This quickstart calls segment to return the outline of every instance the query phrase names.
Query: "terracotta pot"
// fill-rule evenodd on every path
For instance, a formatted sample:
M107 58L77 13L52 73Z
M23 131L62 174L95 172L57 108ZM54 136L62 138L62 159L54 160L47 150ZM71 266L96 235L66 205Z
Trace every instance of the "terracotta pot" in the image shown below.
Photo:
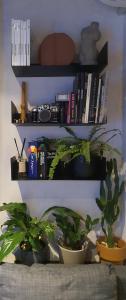
M122 263L126 258L126 242L123 240L117 237L115 237L115 242L117 242L118 247L110 248L105 245L101 244L102 241L105 241L105 239L104 237L100 237L97 241L96 245L98 254L99 254L100 258L106 261L108 261L118 263Z
M64 248L59 245L60 253L60 259L62 263L67 264L80 264L84 263L85 259L85 255L86 251L85 253L86 250L85 249L77 250L71 250Z

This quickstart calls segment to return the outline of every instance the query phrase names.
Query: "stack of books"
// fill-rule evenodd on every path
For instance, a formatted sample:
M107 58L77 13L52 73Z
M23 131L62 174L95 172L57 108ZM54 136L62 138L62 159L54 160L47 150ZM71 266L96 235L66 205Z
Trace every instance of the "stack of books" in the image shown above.
M60 119L60 123L64 123L72 125L77 124L101 124L107 122L107 84L108 75L106 70L104 73L100 74L95 72L95 73L80 72L76 75L73 86L73 90L66 94L59 94L56 98L56 102L60 104L60 112L61 110L63 115Z
M11 60L12 66L30 66L30 20L28 19L24 21L22 20L18 20L12 19L11 22Z

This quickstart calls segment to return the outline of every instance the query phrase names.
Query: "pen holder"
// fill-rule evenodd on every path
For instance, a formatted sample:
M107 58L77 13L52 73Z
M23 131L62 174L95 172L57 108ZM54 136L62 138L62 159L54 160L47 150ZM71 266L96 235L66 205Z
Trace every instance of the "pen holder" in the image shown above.
M19 177L23 178L21 177L26 177L26 169L27 159L26 158L22 158L18 160L18 177L21 178Z

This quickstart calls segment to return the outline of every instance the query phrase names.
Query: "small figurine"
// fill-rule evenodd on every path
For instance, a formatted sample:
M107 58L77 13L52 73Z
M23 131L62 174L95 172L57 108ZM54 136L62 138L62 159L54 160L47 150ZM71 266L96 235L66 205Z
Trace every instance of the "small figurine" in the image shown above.
M81 42L80 47L79 60L82 65L87 65L96 64L97 62L98 51L96 47L96 42L100 39L101 35L99 28L99 23L97 22L91 22L91 24L87 27L83 28L81 32Z

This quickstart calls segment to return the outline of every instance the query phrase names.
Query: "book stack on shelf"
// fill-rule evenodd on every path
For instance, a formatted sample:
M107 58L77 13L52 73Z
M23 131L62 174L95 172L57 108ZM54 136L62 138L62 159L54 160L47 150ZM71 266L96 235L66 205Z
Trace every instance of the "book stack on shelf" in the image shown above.
M30 21L28 18L26 21L22 20L18 20L12 19L11 22L11 60L12 66L30 66Z
M63 117L60 119L61 123L65 123L70 125L79 124L99 124L106 123L107 119L107 72L102 73L104 74L95 73L79 72L75 78L72 92L65 94L59 94L56 98L56 102L60 104L60 111L64 112L64 119Z

